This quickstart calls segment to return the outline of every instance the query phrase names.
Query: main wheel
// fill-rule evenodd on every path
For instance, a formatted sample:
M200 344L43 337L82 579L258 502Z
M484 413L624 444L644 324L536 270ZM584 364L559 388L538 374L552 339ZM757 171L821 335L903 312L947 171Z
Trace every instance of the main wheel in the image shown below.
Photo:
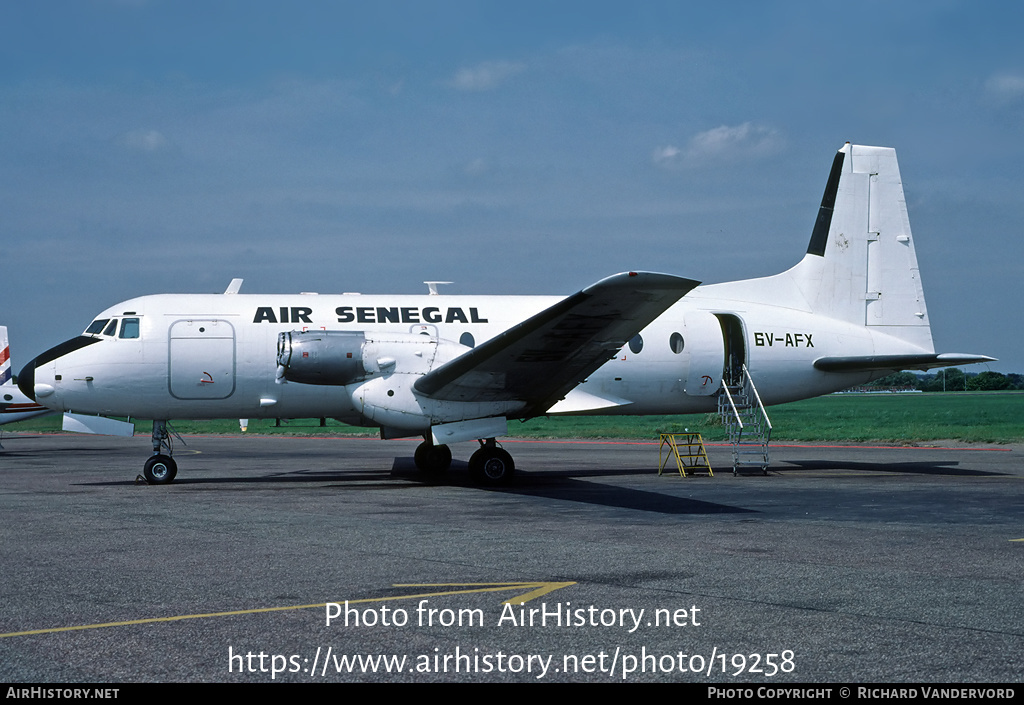
M425 441L416 448L414 459L417 468L425 473L436 474L444 472L450 467L452 459L452 454L450 448L446 445L435 445L429 442Z
M476 451L469 460L470 473L474 480L484 485L498 485L508 483L515 471L515 466L512 457L508 452L501 448L485 446Z
M146 461L144 468L144 476L148 484L167 484L173 481L176 475L177 470L176 463L171 457L162 454L153 456Z

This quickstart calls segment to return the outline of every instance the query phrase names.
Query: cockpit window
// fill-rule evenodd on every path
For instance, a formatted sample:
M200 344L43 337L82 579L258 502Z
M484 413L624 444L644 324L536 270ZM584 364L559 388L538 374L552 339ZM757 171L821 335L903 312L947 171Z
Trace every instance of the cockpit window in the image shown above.
M99 335L106 325L110 319L97 319L91 323L85 332L86 334Z
M141 333L140 318L136 317L124 318L114 318L95 319L87 328L83 335L101 336L108 337L118 337L122 339L138 339ZM118 336L118 330L120 326L120 333Z
M139 337L139 318L124 318L122 323L119 337L123 339L135 338Z

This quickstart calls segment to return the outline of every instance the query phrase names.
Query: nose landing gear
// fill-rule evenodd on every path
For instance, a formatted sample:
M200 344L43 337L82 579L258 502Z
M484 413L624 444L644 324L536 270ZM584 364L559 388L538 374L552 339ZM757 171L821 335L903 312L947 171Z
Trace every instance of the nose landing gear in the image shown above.
M177 472L176 463L171 456L172 452L171 437L167 428L167 422L163 420L153 420L152 438L154 455L146 461L143 471L143 476L147 484L167 484L173 481ZM162 452L166 448L166 455Z

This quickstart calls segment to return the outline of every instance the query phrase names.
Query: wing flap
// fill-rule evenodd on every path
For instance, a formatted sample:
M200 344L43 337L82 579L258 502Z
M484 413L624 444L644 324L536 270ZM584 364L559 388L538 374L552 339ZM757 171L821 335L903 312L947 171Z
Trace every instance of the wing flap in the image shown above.
M596 395L585 391L580 387L576 387L568 392L565 398L557 402L547 410L547 414L577 414L585 412L591 412L629 405L632 401L616 397Z
M629 272L608 277L563 300L425 375L415 383L416 390L433 398L456 401L523 401L525 418L543 413L614 355L630 339L700 283L671 275L643 272Z

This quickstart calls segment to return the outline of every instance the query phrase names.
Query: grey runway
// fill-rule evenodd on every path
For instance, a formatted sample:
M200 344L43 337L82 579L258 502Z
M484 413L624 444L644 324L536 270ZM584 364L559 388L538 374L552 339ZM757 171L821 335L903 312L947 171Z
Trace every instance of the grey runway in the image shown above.
M0 679L6 682L254 681L507 682L527 681L764 683L811 682L1019 682L1024 640L1024 468L1020 447L947 448L775 445L770 475L731 476L727 447L708 448L715 477L657 476L658 443L508 441L521 471L509 487L485 490L470 483L465 463L472 444L456 445L454 466L444 479L425 482L411 462L416 442L367 439L197 436L176 447L178 480L164 487L134 482L149 451L148 435L129 439L65 435L5 434L0 455L0 595ZM337 610L328 624L326 602Z

